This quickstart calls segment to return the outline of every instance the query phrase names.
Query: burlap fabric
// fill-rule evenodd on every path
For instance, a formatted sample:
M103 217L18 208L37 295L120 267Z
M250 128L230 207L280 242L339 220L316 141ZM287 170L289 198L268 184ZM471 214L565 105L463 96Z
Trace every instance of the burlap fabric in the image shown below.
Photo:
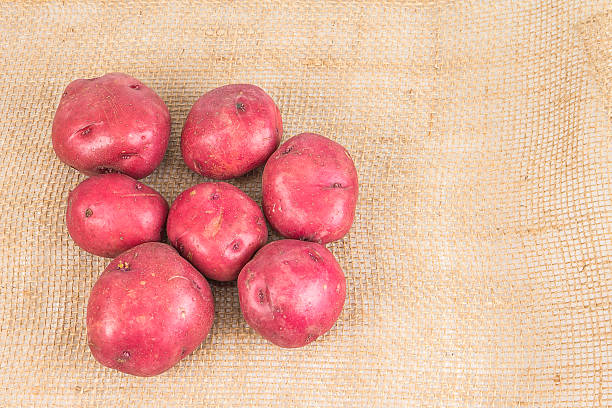
M2 249L0 271L0 407L603 407L612 405L612 240L611 161L610 146L612 107L612 4L607 0L529 1L279 2L172 2L0 4L0 177ZM145 81L167 102L173 118L172 138L164 163L146 181L171 201L184 189L204 180L184 166L179 152L179 134L191 104L205 91L222 84L244 82L257 84L271 93L282 111L287 138L302 131L319 132L347 146L355 159L362 187L355 223L348 237L329 246L345 270L348 282L348 299L338 323L327 335L304 349L286 350L270 345L253 332L241 318L235 284L215 286L216 318L211 334L202 346L168 373L149 379L131 377L99 366L89 354L84 323L87 299L93 283L108 261L80 251L67 235L64 218L67 194L85 177L56 160L49 140L53 115L63 89L73 78L95 76L121 70ZM260 170L232 182L260 201Z

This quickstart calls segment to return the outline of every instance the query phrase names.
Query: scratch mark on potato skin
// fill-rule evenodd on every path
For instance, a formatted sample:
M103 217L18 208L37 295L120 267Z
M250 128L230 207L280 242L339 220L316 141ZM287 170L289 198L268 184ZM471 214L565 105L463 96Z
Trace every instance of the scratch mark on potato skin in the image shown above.
M169 282L170 281L177 278L186 279L184 280L190 281L189 279L183 276L177 275L170 277L167 281Z

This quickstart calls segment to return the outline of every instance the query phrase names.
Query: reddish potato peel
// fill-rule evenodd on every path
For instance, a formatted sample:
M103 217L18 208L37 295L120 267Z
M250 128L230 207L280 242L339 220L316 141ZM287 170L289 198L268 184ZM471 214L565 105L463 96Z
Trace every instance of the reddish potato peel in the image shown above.
M111 262L96 282L92 290L87 309L87 326L88 344L95 359L105 366L130 374L140 376L153 376L166 371L198 347L209 333L214 319L214 307L212 293L206 280L170 246L160 243L145 243L123 253Z
M165 103L157 94L137 79L122 73L111 73L98 78L75 80L68 85L60 101L53 121L52 134L53 147L60 160L87 175L91 175L118 172L140 179L152 173L161 162L166 150L170 133L170 115Z
M280 112L273 100L259 87L246 84L233 84L224 86L211 90L196 101L188 115L181 135L181 149L184 161L190 169L206 177L222 180L238 177L263 164L274 151L280 142L283 130Z
M263 214L257 204L246 194L236 187L224 182L216 183L201 183L181 193L173 203L169 213L167 227L168 237L174 247L208 278L220 281L235 280L242 267L267 240L267 229Z
M288 140L270 157L264 169L262 185L264 213L271 224L283 237L326 243L340 239L348 232L353 222L358 194L358 182L357 173L352 159L344 147L329 139L313 133L302 133Z
M152 241L160 241L162 231L168 212L168 205L165 199L154 189L126 175L118 174L108 174L92 177L82 182L69 194L66 218L68 232L77 245L86 251L102 257L114 257L126 250L142 243Z
M238 278L239 301L244 318L253 329L269 341L281 347L300 347L310 343L330 329L336 321L343 307L346 294L346 286L344 274L332 253L320 244L294 240L279 240L264 246L242 270Z

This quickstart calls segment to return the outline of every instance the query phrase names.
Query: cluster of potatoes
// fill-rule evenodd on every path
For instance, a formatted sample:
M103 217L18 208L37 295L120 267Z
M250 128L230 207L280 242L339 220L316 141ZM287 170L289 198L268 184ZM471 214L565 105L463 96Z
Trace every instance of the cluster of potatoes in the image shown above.
M167 148L172 121L164 101L141 81L119 72L92 79L78 79L69 84L62 96L53 121L52 140L55 152L61 161L90 177L69 193L66 217L68 233L80 248L96 255L113 259L95 283L87 307L87 340L94 358L107 367L138 376L154 376L169 369L204 342L214 321L214 300L207 279L218 281L237 281L241 311L248 325L269 341L281 347L301 347L315 340L334 325L343 307L346 294L345 274L325 244L343 238L353 223L358 191L357 172L348 151L336 142L314 133L301 133L279 146L283 133L280 111L272 99L261 89L251 84L226 85L202 95L193 106L182 129L181 152L187 167L207 178L222 180L238 177L264 164L262 186L263 210L242 190L226 182L203 182L182 192L171 205L155 190L139 181L159 167ZM266 221L286 239L269 243ZM171 245L161 243L164 227Z

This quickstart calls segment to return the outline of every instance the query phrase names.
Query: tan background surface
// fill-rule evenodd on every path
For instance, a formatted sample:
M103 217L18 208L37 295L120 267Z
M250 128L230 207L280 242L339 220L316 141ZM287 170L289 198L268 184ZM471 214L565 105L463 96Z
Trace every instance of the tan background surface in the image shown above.
M612 5L609 1L434 1L319 3L258 1L252 2L173 2L0 4L0 226L2 245L0 272L0 407L248 407L612 407L612 203L611 199ZM338 323L326 336L303 350L282 350L263 341L241 319L235 285L214 286L217 313L213 331L201 348L164 375L144 380L105 369L94 361L87 348L84 320L88 292L107 261L79 250L68 237L64 222L67 193L84 177L56 160L49 140L53 115L63 88L74 78L98 76L108 71L122 71L142 79L166 100L174 121L169 151L161 167L145 180L172 201L181 190L203 180L185 167L179 153L179 134L190 105L206 90L230 82L250 82L264 87L280 105L285 125L285 139L302 131L317 131L345 145L355 158L362 186L355 224L347 238L331 245L348 278L348 300ZM232 182L260 201L261 170Z

